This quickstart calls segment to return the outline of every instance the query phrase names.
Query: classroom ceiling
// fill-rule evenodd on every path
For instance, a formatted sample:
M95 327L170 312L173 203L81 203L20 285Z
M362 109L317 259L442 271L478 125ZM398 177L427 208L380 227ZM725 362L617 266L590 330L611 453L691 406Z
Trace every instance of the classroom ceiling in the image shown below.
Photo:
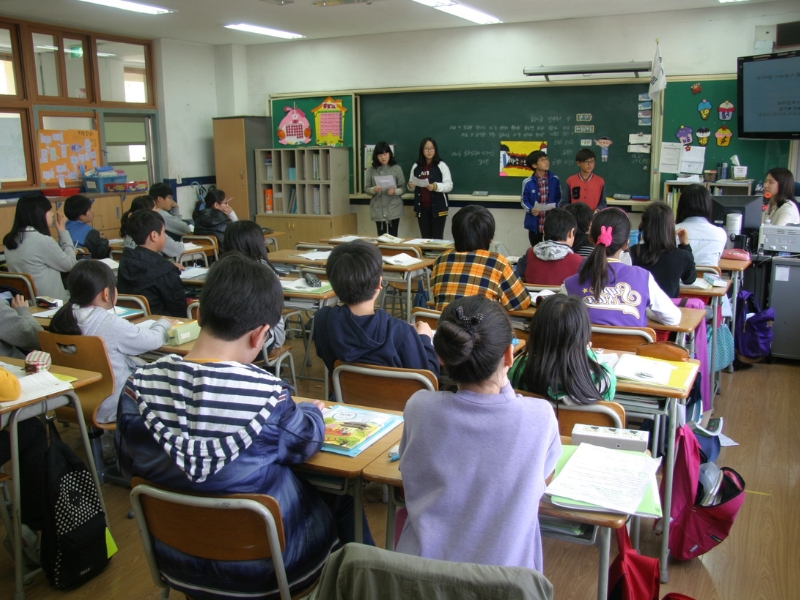
M293 43L285 40L249 33L225 29L225 24L246 23L298 33L313 39L409 31L479 26L409 0L375 0L321 7L314 4L317 0L294 0L289 4L279 5L280 0L135 0L139 2L176 10L173 14L150 16L104 7L75 0L0 0L0 16L4 16L80 29L147 39L167 38L215 45L234 44ZM462 3L491 14L506 23L555 20L579 17L605 16L702 8L729 10L732 4L721 4L717 0L542 0L458 0ZM748 5L771 0L748 0Z

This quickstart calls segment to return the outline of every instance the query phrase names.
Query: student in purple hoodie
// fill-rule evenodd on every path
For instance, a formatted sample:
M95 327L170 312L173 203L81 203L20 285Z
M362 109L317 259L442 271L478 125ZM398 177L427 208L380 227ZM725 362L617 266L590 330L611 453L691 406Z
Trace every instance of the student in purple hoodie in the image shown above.
M427 324L419 322L414 325L393 317L383 310L373 308L382 287L382 257L376 246L362 240L340 244L332 251L327 263L326 272L334 291L343 305L322 308L315 315L315 341L317 353L331 373L336 360L394 367L429 370L439 376L439 362L432 344L432 331Z

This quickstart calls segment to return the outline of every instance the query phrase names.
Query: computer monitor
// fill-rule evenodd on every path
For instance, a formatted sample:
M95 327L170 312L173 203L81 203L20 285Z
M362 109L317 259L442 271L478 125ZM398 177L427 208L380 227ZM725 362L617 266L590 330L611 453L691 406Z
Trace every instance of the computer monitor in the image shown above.
M712 217L715 224L725 228L727 215L731 213L738 213L742 215L742 233L749 233L758 230L761 224L763 197L759 196L721 195L715 195L711 197L713 201L712 212Z

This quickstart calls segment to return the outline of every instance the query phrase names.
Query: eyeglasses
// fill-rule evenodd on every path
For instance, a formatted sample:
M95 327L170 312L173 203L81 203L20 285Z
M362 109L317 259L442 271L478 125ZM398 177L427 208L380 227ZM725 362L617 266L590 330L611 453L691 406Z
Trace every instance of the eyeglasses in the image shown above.
M583 164L595 164L596 162L596 160L594 159L589 159L581 162L583 162Z
M433 146L429 147L428 148L427 146L422 149L425 151L435 151L435 148Z

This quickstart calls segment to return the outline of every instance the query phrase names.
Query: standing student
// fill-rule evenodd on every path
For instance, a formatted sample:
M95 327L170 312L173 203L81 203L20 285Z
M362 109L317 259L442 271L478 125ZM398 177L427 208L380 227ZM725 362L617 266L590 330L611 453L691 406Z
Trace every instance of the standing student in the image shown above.
M631 248L630 253L633 265L642 267L650 272L661 289L671 298L678 298L681 282L688 285L696 281L696 269L688 234L684 228L676 231L672 209L664 202L655 202L646 209L641 219L639 243ZM676 235L680 243L675 243Z
M11 231L3 238L6 260L9 271L29 274L33 279L38 294L66 301L68 295L61 278L61 273L69 272L76 265L76 253L70 234L66 229L66 217L54 209L50 201L40 192L33 192L23 195L18 201ZM58 234L58 242L50 237L49 226L54 226Z
M560 291L580 298L587 307L591 323L605 325L642 327L647 325L648 309L656 321L668 325L677 325L681 319L681 312L655 281L651 273L642 268L621 263L619 257L628 246L630 224L626 213L616 208L608 208L597 213L592 221L590 236L595 245L593 252L582 264L577 274L567 279Z
M79 262L70 274L68 282L70 299L53 317L50 328L52 332L64 335L75 335L98 336L103 340L114 377L114 389L111 395L102 402L96 412L96 418L99 423L115 422L119 397L128 378L137 367L147 364L137 356L157 349L166 342L166 333L173 323L170 319L160 318L148 328L138 326L116 315L114 311L117 298L116 280L111 269L102 262L85 260Z
M64 213L68 220L66 226L74 243L87 249L95 260L108 257L110 253L109 243L92 225L94 214L92 208L92 200L82 195L72 195L64 202Z
M121 218L120 236L124 238L124 247L127 248L135 249L136 244L127 232L127 222L131 215L139 210L157 210L155 202L151 196L147 195L142 195L133 199L129 210L124 213ZM177 258L186 252L184 243L175 240L167 235L164 246L161 253L170 258Z
M447 306L440 317L434 339L434 347L450 378L457 384L457 392L418 391L409 400L404 411L404 427L399 450L408 516L397 543L397 551L430 559L504 566L519 566L542 571L543 565L537 506L562 449L553 408L545 400L521 397L515 393L506 375L513 362L513 331L507 315L500 305L478 295L457 300Z
M526 160L526 164L534 173L523 181L521 203L526 212L524 226L528 231L529 239L531 247L542 241L546 216L546 212L542 212L534 207L536 203L557 205L561 203L561 189L559 179L550 170L550 160L544 151L538 150L529 154Z
M764 196L768 201L767 210L764 214L764 220L774 225L800 224L800 213L794 197L794 179L791 172L785 168L772 168L764 179Z
M418 159L411 169L408 186L409 190L414 191L414 210L418 218L421 238L443 239L444 231L449 207L447 195L453 188L453 184L449 168L439 157L438 146L433 138L427 137L420 142ZM412 178L427 180L429 185L422 187L414 186Z
M509 371L509 378L514 388L534 393L570 405L586 405L600 400L611 401L615 396L616 378L611 367L598 362L596 353L591 349L591 325L586 307L578 298L557 294L539 300L536 311L530 322L528 343Z
M164 220L167 233L173 240L180 241L181 235L187 235L192 233L192 227L183 220L176 202L174 201L171 187L165 183L156 183L151 186L148 193L154 200L156 204L156 209Z
M686 187L681 194L678 203L676 220L678 221L676 227L686 231L691 244L695 264L717 266L728 239L727 234L723 228L713 224L712 215L712 199L709 191L703 184L693 184Z
M573 215L576 221L576 228L575 239L572 247L574 252L584 257L588 257L594 249L594 246L589 239L588 234L590 227L593 214L592 210L583 202L578 201L564 206L564 210Z
M215 237L222 248L225 231L234 222L229 215L235 215L229 204L231 198L227 198L224 191L212 187L207 193L204 200L197 201L193 215L195 226L194 235L210 235Z
M393 236L397 236L400 219L403 215L403 206L402 193L406 182L402 169L396 162L389 144L385 142L379 142L374 148L371 166L366 170L364 186L365 191L373 196L370 202L370 219L376 223L378 236L388 233ZM375 176L384 177L392 177L394 181L392 186L384 187L376 184Z
M593 172L596 164L596 156L593 151L587 148L582 148L577 152L575 160L580 172L567 178L566 183L568 193L565 202L567 204L579 202L583 202L593 211L605 209L607 205L604 187L604 180Z

